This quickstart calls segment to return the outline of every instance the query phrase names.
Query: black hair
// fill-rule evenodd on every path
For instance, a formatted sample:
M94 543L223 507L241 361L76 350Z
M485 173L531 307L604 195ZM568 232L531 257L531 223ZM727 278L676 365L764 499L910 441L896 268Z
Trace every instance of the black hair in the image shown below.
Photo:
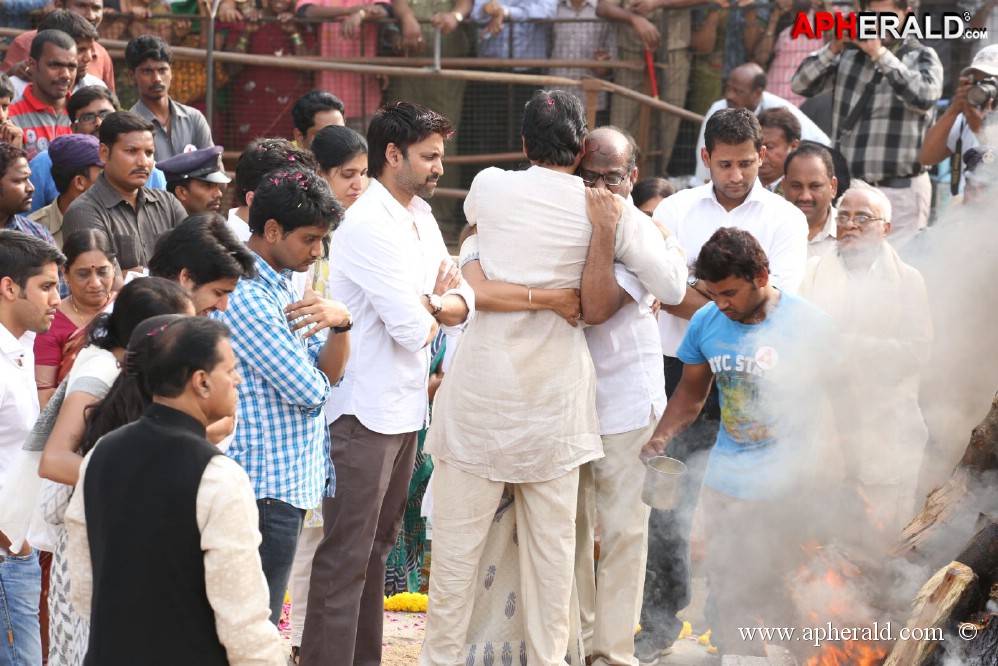
M220 214L210 211L190 215L176 227L159 238L148 266L151 275L177 280L185 268L197 287L221 279L253 278L256 274L255 263L252 255L242 242L237 239Z
M155 126L148 120L134 113L126 111L116 111L105 118L99 130L100 143L107 145L109 149L113 147L120 135L138 131L154 132Z
M785 140L788 144L801 140L801 123L785 106L763 110L758 116L760 127L775 128L780 129L784 136Z
M113 262L115 255L107 236L101 231L97 229L87 229L72 233L65 238L62 251L65 255L65 265L67 272L79 256L87 252L98 251L105 255L109 260Z
M39 30L32 40L29 54L30 58L37 62L41 57L44 49L44 44L52 44L59 48L69 50L76 50L76 43L69 35L64 32L57 30Z
M784 164L784 173L787 173L793 160L798 157L805 157L812 156L818 158L824 167L830 181L836 174L831 152L828 148L816 142L807 141L799 144L797 148L789 153L785 159Z
M676 189L667 179L659 177L654 177L639 180L634 185L631 192L632 199L635 206L639 207L646 202L656 197L666 198L676 193Z
M582 149L588 130L588 122L582 103L575 95L559 90L548 91L542 90L537 92L525 106L522 127L522 135L528 159L534 162L557 166L571 166Z
M123 370L115 380L106 396L85 410L85 430L81 445L81 453L86 454L102 436L141 417L152 402L153 394L174 397L184 390L171 395L163 392L162 384L173 385L179 377L184 377L184 385L196 369L212 369L218 363L217 342L219 337L229 337L228 329L223 323L207 318L180 315L176 312L148 318L138 323L130 335ZM191 336L178 336L183 330L214 331L212 348L205 350L204 335L196 339Z
M764 70L756 73L752 80L752 89L755 90L761 89L764 91L768 83L767 77Z
M0 180L4 177L9 168L20 158L24 158L27 162L27 152L21 148L8 143L0 142ZM0 186L1 191L3 186Z
M265 174L278 169L299 168L318 170L318 164L314 156L310 151L300 148L284 138L265 138L255 140L248 145L240 156L235 169L236 205L246 205L246 195L250 192L254 192L260 184Z
M700 251L694 267L694 274L696 278L712 282L718 282L731 277L738 277L751 282L758 276L762 269L769 269L768 259L760 244L750 232L733 227L722 227L717 229Z
M84 165L72 167L63 167L53 163L50 169L50 171L55 187L59 194L65 193L68 189L73 179L77 176L82 176L89 177L90 171L90 167L96 165Z
M254 234L262 234L268 220L275 219L286 235L301 227L310 226L328 227L331 231L338 226L344 212L343 206L335 199L326 181L309 169L285 168L267 173L255 191L254 198L249 213L249 227Z
M38 31L51 30L58 30L68 35L74 42L87 41L96 41L100 38L97 30L92 24L81 16L71 11L64 9L56 9L47 14L39 23L37 27Z
M120 104L118 99L114 92L104 86L98 85L84 86L72 94L67 103L66 111L72 123L76 121L76 117L80 110L98 99L104 99L110 102L115 111L120 111Z
M399 102L381 106L372 117L368 130L367 141L369 145L369 173L373 179L381 176L386 165L386 151L389 144L394 144L407 160L408 148L412 145L423 141L435 134L441 134L445 139L449 139L453 132L453 123L442 115L424 106L407 102Z
M338 97L327 91L319 89L314 89L300 96L295 102L291 111L293 123L296 129L304 135L308 130L314 126L314 118L317 113L325 111L336 110L345 115L345 108L343 103Z
M160 333L151 337L151 342L142 341L138 344L147 347L148 351L138 370L146 393L151 396L178 397L184 392L192 376L198 371L210 372L221 360L217 347L219 340L230 338L230 331L224 323L207 317L184 317L171 324Z
M705 146L708 154L712 154L717 143L735 146L749 141L753 142L756 152L760 151L762 146L762 136L759 121L753 112L746 108L724 108L716 112L707 120L705 128Z
M148 34L144 34L131 39L125 47L125 59L128 69L134 71L144 62L148 60L153 60L157 62L165 62L172 66L173 62L173 54L168 44L160 37Z
M60 267L65 264L65 256L54 246L42 240L20 231L0 229L0 278L9 277L22 289L26 289L28 280L41 273L46 265L53 263Z
M320 168L325 171L341 166L360 154L367 154L368 150L367 142L363 136L351 128L344 126L328 126L319 131L314 137L311 145L311 149L317 160Z
M151 277L136 279L123 286L115 299L112 313L101 313L87 327L87 343L108 351L117 348L124 348L136 326L144 320L157 315L178 313L194 307L190 297L180 285L164 278Z
M7 97L11 102L15 98L16 91L8 75L4 72L0 72L0 98Z

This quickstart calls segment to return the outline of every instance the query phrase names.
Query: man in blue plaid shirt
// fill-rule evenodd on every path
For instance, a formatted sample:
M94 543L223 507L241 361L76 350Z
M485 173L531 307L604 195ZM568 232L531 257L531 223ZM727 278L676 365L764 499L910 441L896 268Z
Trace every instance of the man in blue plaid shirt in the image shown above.
M833 136L836 146L848 160L852 175L878 187L888 196L893 210L892 231L889 238L895 246L902 245L928 224L932 185L918 156L926 130L932 122L934 108L942 92L944 71L936 52L910 37L900 41L875 39L850 41L835 40L808 56L801 64L792 80L793 92L809 97L829 92L833 95ZM909 11L908 0L860 0L860 11L897 14L903 25Z
M256 494L261 538L260 555L270 591L271 621L278 623L305 511L319 504L326 478L324 405L334 384L342 377L349 351L350 314L343 304L321 298L308 289L299 301L291 286L292 271L305 271L321 255L323 238L340 222L343 210L321 177L290 162L288 168L267 173L256 190L249 216L251 236L247 244L256 261L257 277L241 280L230 298L228 309L216 316L230 327L240 375L238 422L228 454L245 468Z

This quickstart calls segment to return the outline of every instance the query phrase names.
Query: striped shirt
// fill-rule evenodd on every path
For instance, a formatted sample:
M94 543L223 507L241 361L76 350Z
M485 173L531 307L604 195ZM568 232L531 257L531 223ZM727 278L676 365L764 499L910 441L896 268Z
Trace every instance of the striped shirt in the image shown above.
M52 107L47 106L37 99L33 93L33 85L29 84L25 89L23 98L9 107L9 118L16 126L24 130L24 148L28 155L29 161L35 157L38 153L47 149L52 140L58 136L72 134L71 122L65 110L57 111Z
M304 340L304 330L292 332L282 310L296 300L291 284L291 271L277 272L255 253L257 277L240 280L230 298L227 310L213 315L231 328L233 347L243 381L239 388L239 414L233 441L226 453L247 471L257 499L272 498L306 510L320 505L326 472L324 405L330 394L329 379L316 366L326 336L321 333Z
M942 65L934 50L910 38L895 48L888 49L875 64L865 52L850 47L836 55L827 45L808 56L801 64L793 78L792 87L796 93L809 97L831 91L834 101L832 135L837 138L837 147L847 159L853 176L872 182L895 177L908 177L922 173L919 153L924 135L934 116L934 108L942 92L944 73ZM879 73L879 79L868 102L852 128L842 134L840 127L860 101L866 86Z

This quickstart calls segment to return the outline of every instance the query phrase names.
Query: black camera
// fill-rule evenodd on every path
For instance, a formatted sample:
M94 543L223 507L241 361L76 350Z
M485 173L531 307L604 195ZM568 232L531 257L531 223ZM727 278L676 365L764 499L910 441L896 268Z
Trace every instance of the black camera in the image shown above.
M988 102L998 98L998 79L994 78L987 78L979 81L973 84L967 93L967 102L975 107L980 108L984 107Z

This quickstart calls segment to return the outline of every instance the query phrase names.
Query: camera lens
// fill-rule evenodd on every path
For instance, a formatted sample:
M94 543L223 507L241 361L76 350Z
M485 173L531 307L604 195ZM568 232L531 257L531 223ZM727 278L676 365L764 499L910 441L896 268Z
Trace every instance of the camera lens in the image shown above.
M967 102L976 107L983 107L990 100L994 100L998 95L998 81L991 79L986 79L976 83L967 91Z

